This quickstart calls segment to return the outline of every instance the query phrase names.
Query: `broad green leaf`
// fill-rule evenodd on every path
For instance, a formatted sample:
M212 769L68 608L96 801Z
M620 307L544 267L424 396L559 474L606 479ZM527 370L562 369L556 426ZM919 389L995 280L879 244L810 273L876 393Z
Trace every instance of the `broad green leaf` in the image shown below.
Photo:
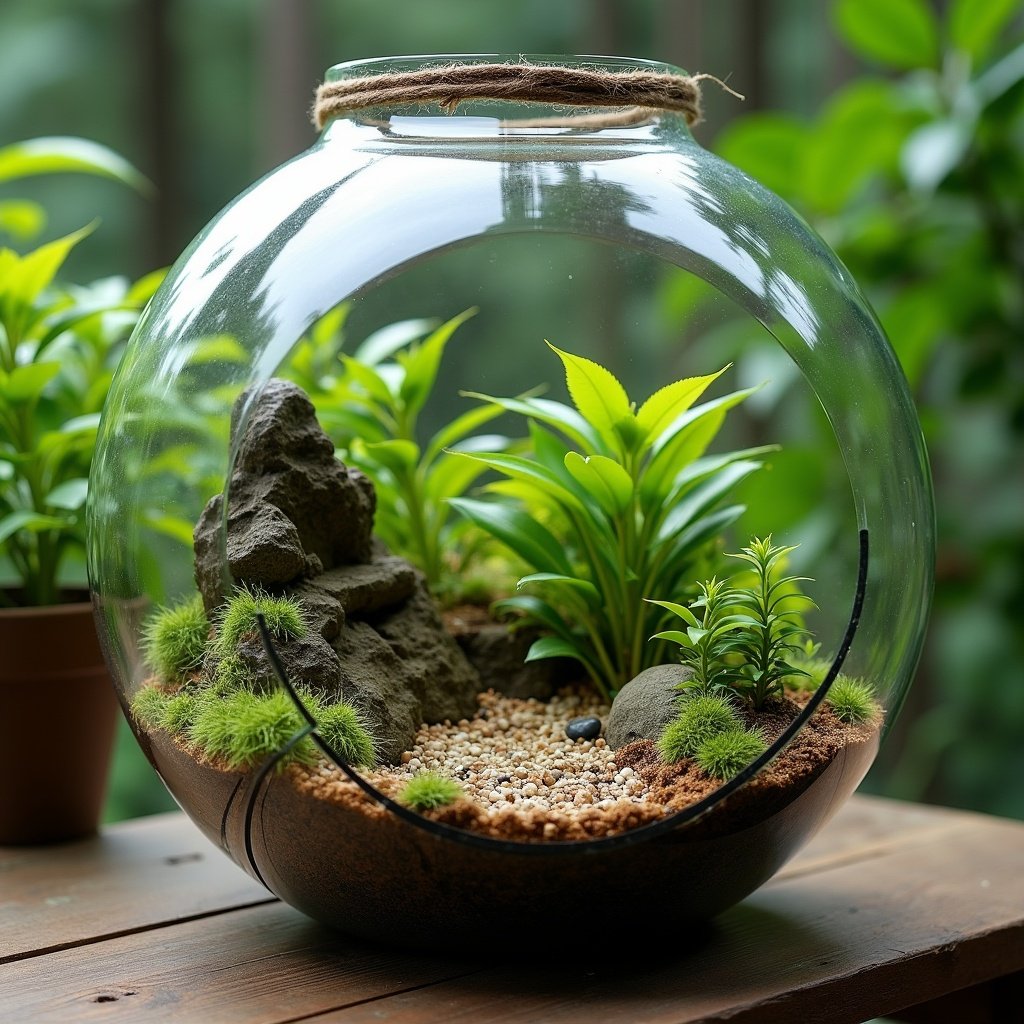
M653 634L649 640L666 640L674 642L685 647L692 647L693 643L687 633L677 630L667 630Z
M457 454L442 455L431 467L424 482L424 494L431 502L440 503L449 498L461 496L482 475L489 469L484 463L461 457Z
M45 498L45 504L52 507L75 512L84 506L88 491L88 480L83 478L73 478L65 481L53 489Z
M651 599L646 599L648 603L658 606L671 612L685 621L690 625L696 626L700 624L693 612L686 606L675 602Z
M74 525L75 520L46 515L26 510L21 510L9 514L0 520L0 544L5 541L14 534L22 530L30 532L39 532L53 530L62 530Z
M167 274L167 268L159 268L142 276L131 285L125 297L128 303L139 308L145 306L162 283Z
M683 379L663 387L650 396L639 409L636 415L637 422L646 435L652 440L658 437L666 427L691 406L703 393L710 384L729 368L730 364L713 374Z
M628 508L633 496L633 482L626 470L611 459L601 456L584 457L575 452L568 452L565 457L564 463L566 468L584 489L591 494L605 512L614 517L619 515Z
M574 635L570 626L558 612L548 603L533 595L518 594L498 601L491 606L493 615L499 616L506 611L513 611L524 614L527 621L540 624L571 642Z
M499 398L481 393L463 391L459 395L495 404L506 411L545 423L558 429L580 447L592 453L605 453L606 446L588 422L575 410L561 403L549 399L533 398L513 399Z
M728 494L745 478L762 466L760 462L738 461L730 464L692 490L686 497L669 510L658 532L659 541L667 539L701 516Z
M952 0L947 13L947 28L950 44L971 56L973 60L979 61L985 57L1003 29L1021 11L1020 0Z
M375 367L412 342L426 335L438 325L436 319L411 319L387 325L370 335L356 348L355 358L365 366Z
M121 156L107 147L88 139L70 136L55 136L29 139L0 148L0 182L42 174L75 172L95 175L119 181L143 193L152 192L153 186L137 169Z
M901 69L938 66L939 46L938 25L934 14L926 0L838 0L833 9L836 25L841 35L856 52L864 56Z
M149 509L144 512L141 517L143 524L148 528L156 532L172 538L186 546L191 552L194 542L194 527L188 520L164 513L158 510Z
M12 200L0 201L0 232L4 232L22 242L26 242L36 237L45 227L47 220L46 209L37 203L27 200Z
M562 637L554 636L540 638L532 644L524 660L529 662L557 657L567 657L581 662L592 669L593 664L592 659L588 658L585 652Z
M651 589L657 592L661 587L661 580L677 580L702 546L717 537L740 517L745 510L743 505L734 505L712 512L693 523L667 543L667 553L664 557L657 579L653 583Z
M405 371L399 394L408 411L415 413L423 407L434 386L445 347L455 331L478 311L477 307L472 307L442 324L422 342L397 356Z
M602 604L602 598L596 587L589 581L568 575L545 572L528 574L517 581L517 589L536 584L548 584L555 585L556 589L567 588L579 594L591 608L600 608Z
M351 302L342 302L318 318L309 331L309 336L315 347L322 349L337 345L339 339L351 308Z
M370 398L390 410L395 407L395 396L385 380L374 368L365 364L357 358L342 354L341 359L349 377L363 389Z
M437 431L429 441L426 449L425 462L430 463L445 449L450 448L475 430L501 415L504 410L492 405L485 405L468 410Z
M530 566L538 571L555 572L570 576L572 571L561 542L536 520L523 511L496 503L464 498L450 499L450 504L478 526L508 546Z
M16 367L8 375L0 371L0 394L11 403L22 403L38 399L49 383L60 372L61 363L53 362L32 363Z
M369 460L376 462L383 466L397 477L402 477L415 471L419 458L420 452L418 446L414 442L401 439L395 439L360 445Z
M199 366L217 362L221 362L238 365L246 364L249 359L249 355L241 344L232 334L221 334L200 339L193 343L187 359L187 366Z
M975 125L973 117L934 120L921 126L907 138L900 153L900 167L909 186L920 192L931 193L955 169L961 164L967 154L974 139Z
M134 307L124 303L111 304L101 299L90 302L77 303L45 321L45 328L39 336L33 355L33 360L38 360L52 342L68 331L80 327L93 317L99 317L106 313L117 311L134 311Z
M95 431L98 427L100 419L100 413L92 413L72 418L63 423L60 429L60 433L69 434L85 433Z
M518 456L501 453L471 454L466 453L464 457L483 463L486 467L502 473L512 479L524 482L541 491L548 497L572 509L582 509L582 504L578 496L570 491L557 476L540 463Z
M633 413L627 394L618 380L610 371L593 361L564 351L546 342L562 361L565 371L567 388L578 411L607 442L614 435L615 429L621 422L632 417Z

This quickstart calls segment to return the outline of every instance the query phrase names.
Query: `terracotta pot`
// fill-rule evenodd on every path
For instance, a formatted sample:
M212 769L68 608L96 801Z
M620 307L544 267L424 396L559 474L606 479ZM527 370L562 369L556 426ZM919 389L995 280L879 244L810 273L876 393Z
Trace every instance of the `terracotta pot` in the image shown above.
M0 845L45 843L80 838L97 832L103 804L119 707L97 635L91 603L84 601L70 604L0 610Z

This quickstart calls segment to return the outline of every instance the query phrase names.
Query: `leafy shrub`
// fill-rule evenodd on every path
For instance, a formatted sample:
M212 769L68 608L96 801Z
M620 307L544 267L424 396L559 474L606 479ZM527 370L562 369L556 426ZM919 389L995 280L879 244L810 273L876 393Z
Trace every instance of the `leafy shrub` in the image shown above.
M275 597L257 589L238 587L230 598L219 620L215 648L224 659L229 658L245 635L258 632L257 616L262 615L270 635L275 639L283 641L307 636L308 628L303 609L296 599L288 597Z
M878 706L874 696L874 688L869 684L862 680L839 675L832 683L825 699L838 719L847 724L861 724L874 718L878 711Z
M210 629L201 598L198 594L180 603L159 608L147 621L142 636L142 648L148 663L162 681L170 683L181 683L202 666Z
M465 460L496 471L508 478L488 486L498 500L455 499L449 502L471 521L505 545L534 570L519 580L518 587L538 591L499 601L495 610L513 612L550 632L529 650L530 660L562 656L578 659L606 699L644 668L663 660L662 645L645 643L664 618L664 610L642 601L649 593L677 593L714 554L718 536L744 511L740 505L720 506L733 487L762 464L754 459L768 447L705 457L729 409L743 401L754 389L741 390L690 408L721 372L677 381L656 392L636 410L619 381L600 364L549 346L562 362L574 408L534 396L514 399L475 395L494 408L527 417L532 447L527 456L497 452L466 453Z
M658 741L659 750L664 761L675 762L689 756L693 756L706 740L721 733L735 731L743 728L734 704L726 696L701 692L685 701L676 719L666 727Z
M706 773L714 778L725 781L736 775L767 749L764 738L759 732L738 730L718 733L704 741L696 751L695 758L697 763Z
M463 789L455 781L430 771L418 775L405 784L398 794L397 801L415 810L421 811L432 810L450 804L463 795Z

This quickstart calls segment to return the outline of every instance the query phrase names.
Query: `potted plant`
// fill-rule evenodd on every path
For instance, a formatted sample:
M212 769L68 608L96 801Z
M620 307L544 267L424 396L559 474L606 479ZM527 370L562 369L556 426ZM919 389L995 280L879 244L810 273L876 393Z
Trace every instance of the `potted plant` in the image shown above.
M0 773L0 844L54 841L90 834L98 825L117 718L117 705L96 633L84 575L84 511L88 474L99 417L118 352L157 279L155 274L131 286L119 277L81 286L57 281L69 252L93 230L91 225L22 253L0 246L0 651ZM81 139L37 139L0 149L0 181L59 170L97 174L138 186L145 180L114 152ZM22 242L33 236L46 221L43 209L21 199L0 202L0 230Z

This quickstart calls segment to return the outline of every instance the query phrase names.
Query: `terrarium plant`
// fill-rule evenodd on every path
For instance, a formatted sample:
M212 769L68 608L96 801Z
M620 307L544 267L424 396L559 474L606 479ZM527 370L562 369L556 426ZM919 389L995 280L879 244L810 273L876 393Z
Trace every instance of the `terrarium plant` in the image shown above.
M342 351L348 307L344 304L322 318L291 354L285 373L307 390L317 407L318 415L346 462L363 470L374 482L377 494L375 531L392 549L406 557L423 572L433 593L446 600L457 599L467 585L482 538L449 508L448 500L466 493L487 467L458 458L458 452L506 450L512 442L501 434L475 435L477 430L503 413L499 407L472 407L424 439L419 428L419 418L433 391L445 349L457 329L477 311L473 307L439 325L430 320L420 319L393 323L366 338L351 355Z
M637 408L616 378L599 363L549 346L564 366L568 390L575 407L539 397L505 398L477 395L490 408L521 414L529 420L530 451L523 455L495 452L465 453L464 459L508 478L487 486L494 500L459 498L450 502L470 520L502 542L533 570L518 581L518 589L528 591L497 602L496 611L514 613L549 632L530 649L529 659L565 656L580 661L599 690L609 698L642 670L664 660L662 643L647 643L665 616L664 610L644 601L651 593L680 593L701 570L717 559L720 534L744 511L740 504L724 504L735 486L761 465L758 457L772 449L763 447L712 455L705 454L729 411L754 391L746 388L694 406L704 391L725 371L679 380L660 389Z
M217 759L230 769L245 770L287 749L278 767L294 762L312 765L318 755L312 740L307 737L287 748L306 723L290 694L255 677L245 660L238 657L239 645L260 635L260 619L272 641L285 642L307 636L309 629L302 607L294 600L239 586L211 625L197 595L155 610L146 623L143 646L153 677L136 692L131 705L134 718L147 728L166 730L207 757ZM337 755L353 765L372 765L375 760L374 742L359 711L342 700L334 700L300 681L296 683L297 694L316 721L319 734Z

